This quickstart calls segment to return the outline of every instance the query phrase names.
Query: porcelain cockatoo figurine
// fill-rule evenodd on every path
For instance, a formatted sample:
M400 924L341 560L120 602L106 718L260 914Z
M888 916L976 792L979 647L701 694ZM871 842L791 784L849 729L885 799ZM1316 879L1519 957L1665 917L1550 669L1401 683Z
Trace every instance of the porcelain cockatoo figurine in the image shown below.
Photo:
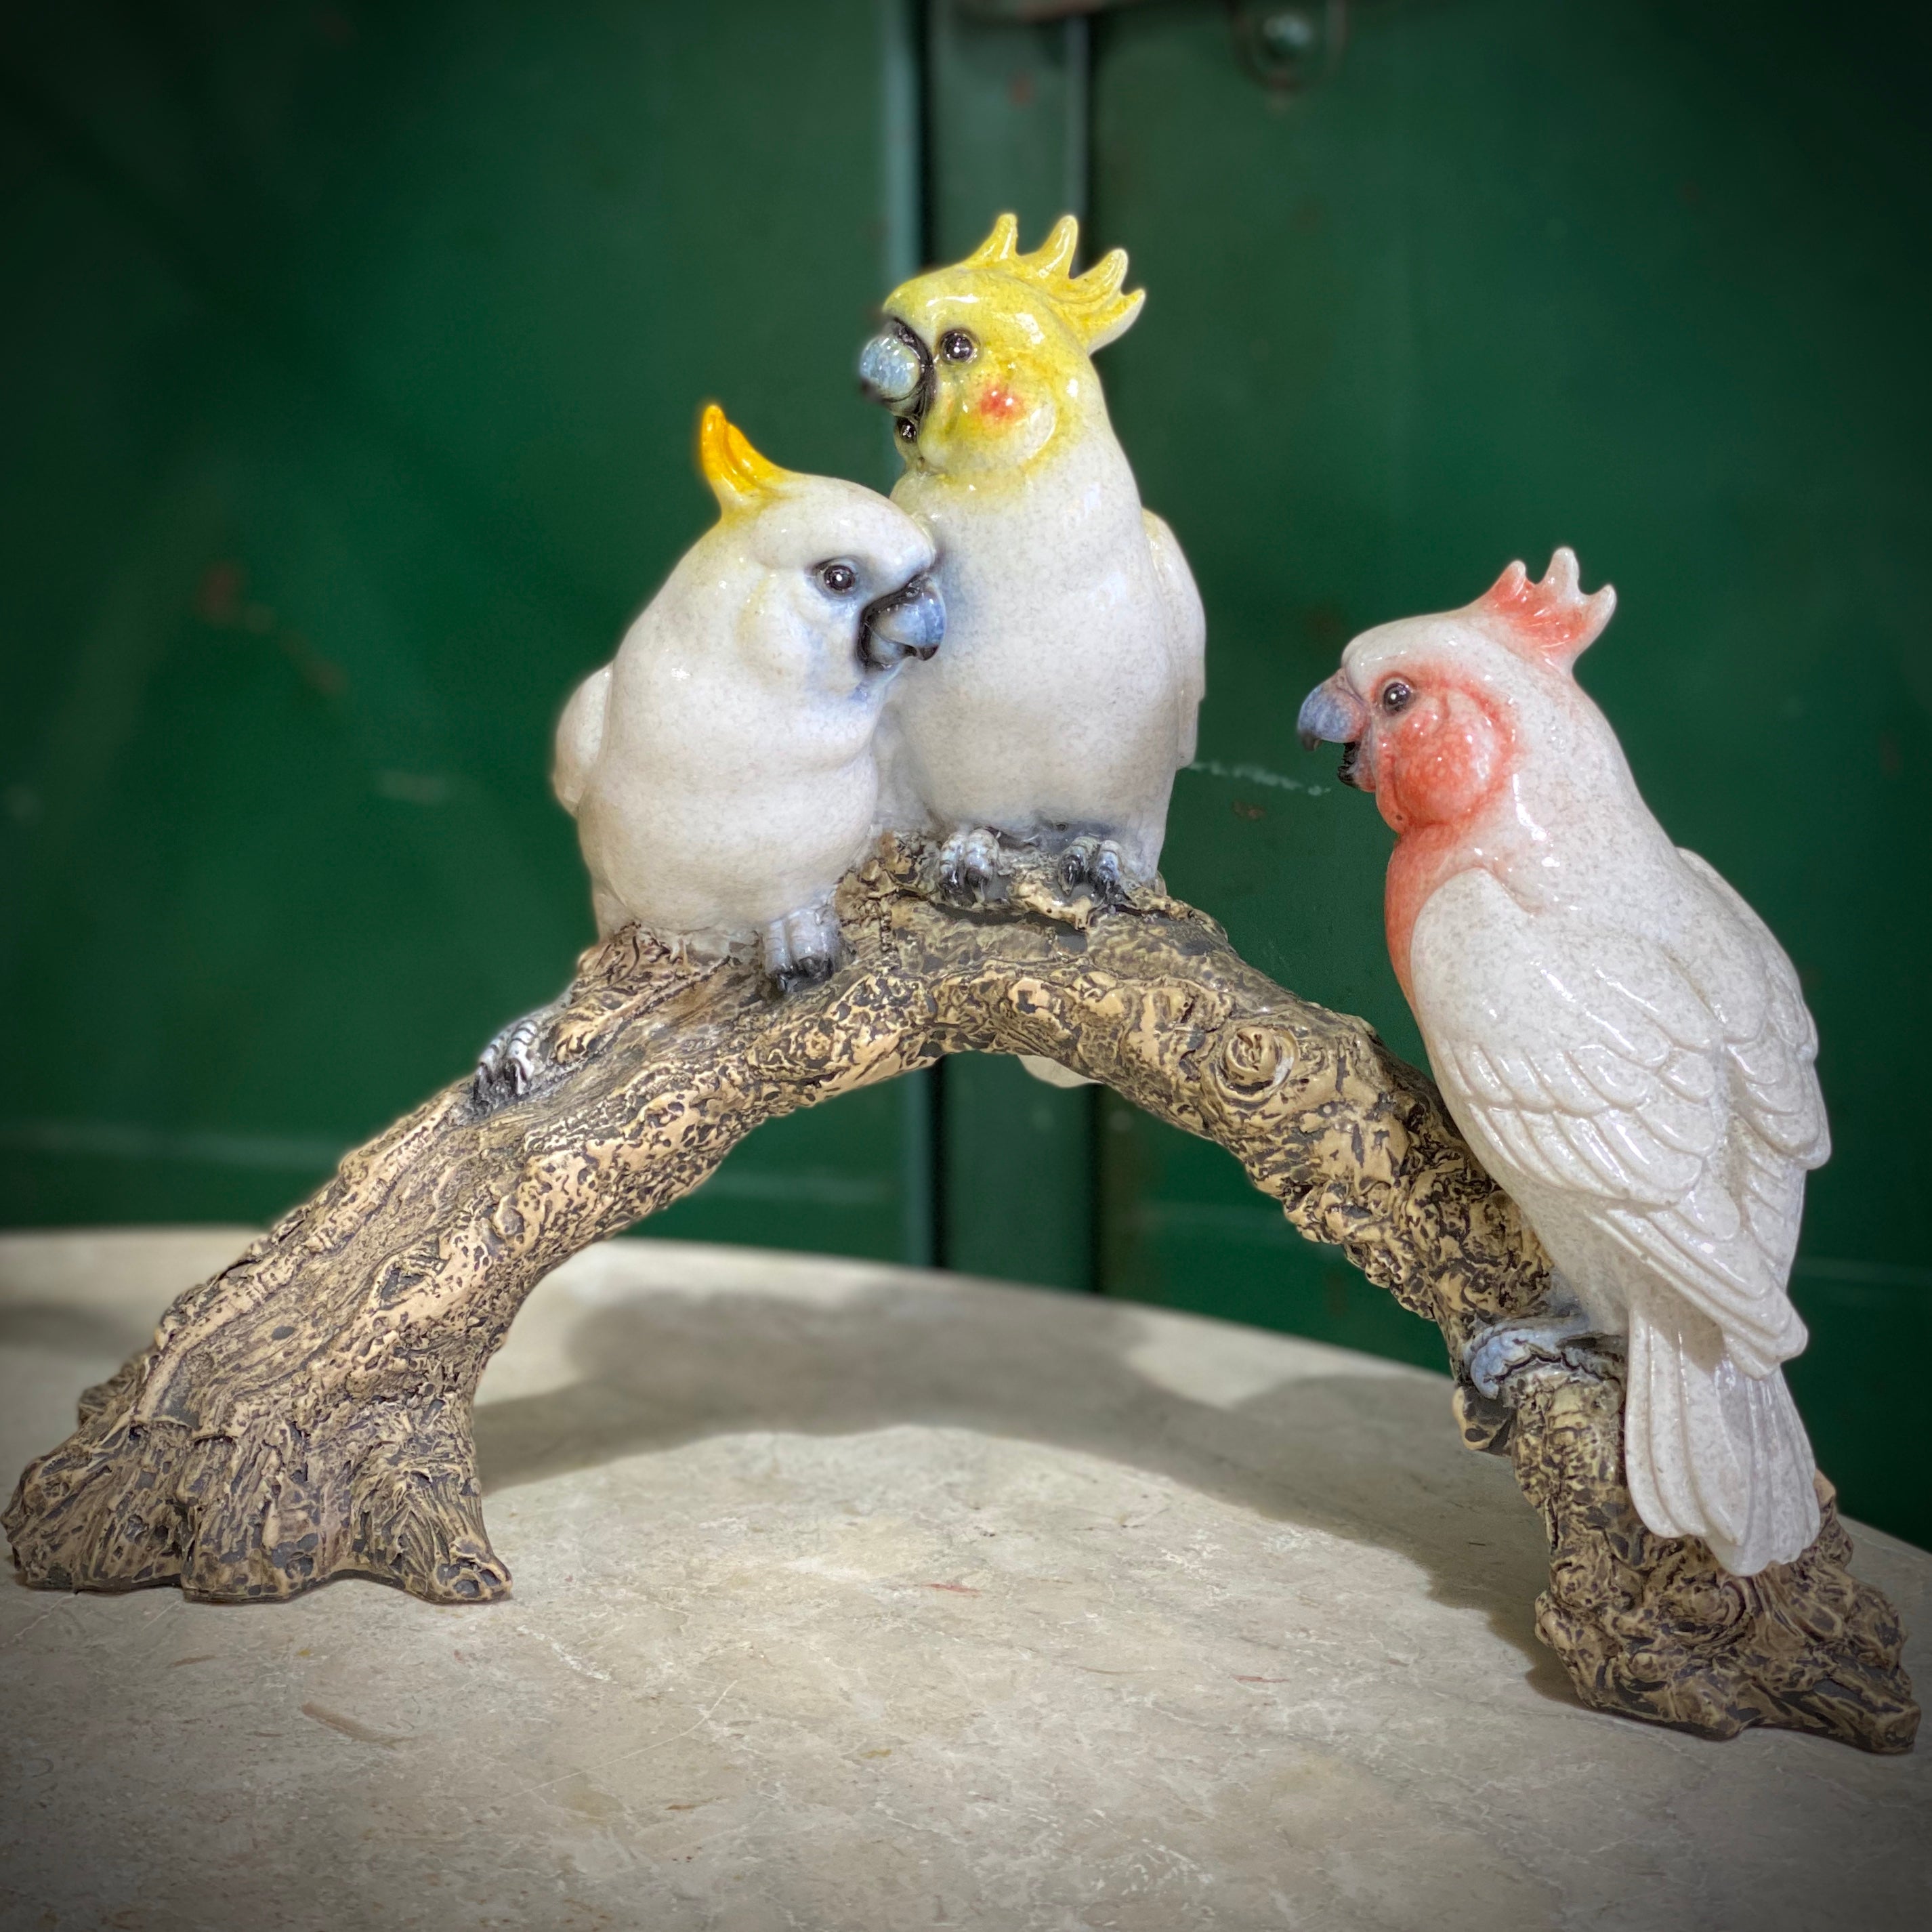
M1344 780L1372 794L1397 838L1385 888L1388 944L1451 1114L1487 1168L1522 1208L1573 1299L1569 1320L1496 1330L1471 1355L1471 1378L1490 1396L1523 1360L1586 1329L1628 1335L1625 1450L1629 1489L1645 1523L1660 1535L1701 1537L1727 1570L1744 1575L1797 1556L1819 1529L1810 1447L1778 1366L1803 1349L1807 1333L1786 1293L1808 1171L1828 1155L1813 1025L1790 962L1762 920L1707 862L1673 844L1645 806L1610 725L1573 677L1574 661L1610 619L1614 592L1580 594L1574 555L1562 549L1540 584L1514 563L1486 595L1462 610L1387 624L1353 640L1338 674L1308 696L1299 720L1304 743L1344 742Z
M592 674L570 698L557 730L554 782L558 798L577 819L599 929L605 935L633 920L654 934L714 950L755 940L769 974L783 989L824 977L835 965L839 942L830 899L838 880L865 854L875 826L879 778L874 736L886 688L907 658L931 658L944 632L944 604L930 578L934 547L924 529L882 496L849 482L789 472L766 460L713 404L704 412L699 439L700 464L720 506L720 521L688 550L623 639L612 663Z
M962 263L913 278L886 299L886 330L866 345L860 370L866 388L895 411L906 470L892 496L933 534L949 624L942 662L893 692L884 731L886 823L946 838L946 873L956 886L997 890L999 837L1063 853L1063 878L1106 898L1156 872L1174 771L1191 761L1204 684L1204 616L1187 564L1170 529L1142 506L1132 472L1112 430L1090 356L1132 325L1144 296L1121 293L1127 258L1117 249L1080 277L1070 277L1078 224L1063 218L1036 254L1017 254L1015 218L1002 214L986 242Z

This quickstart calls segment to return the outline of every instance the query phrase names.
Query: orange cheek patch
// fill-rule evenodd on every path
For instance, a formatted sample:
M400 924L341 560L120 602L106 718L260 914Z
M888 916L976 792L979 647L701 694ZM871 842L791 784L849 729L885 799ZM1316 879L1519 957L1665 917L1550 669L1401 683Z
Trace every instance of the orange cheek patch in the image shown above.
M1022 398L1005 384L995 382L977 391L972 405L976 413L989 425L1004 427L1024 412L1026 406Z
M1441 823L1458 818L1487 793L1496 774L1498 747L1480 718L1444 716L1440 709L1432 706L1402 728L1386 760L1389 772L1382 785L1384 815L1398 831L1413 824Z

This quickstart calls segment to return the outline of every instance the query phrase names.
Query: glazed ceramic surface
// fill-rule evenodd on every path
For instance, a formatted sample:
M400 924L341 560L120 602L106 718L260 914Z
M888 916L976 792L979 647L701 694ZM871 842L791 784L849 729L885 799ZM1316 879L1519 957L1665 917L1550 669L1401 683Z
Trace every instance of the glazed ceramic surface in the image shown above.
M1383 626L1350 644L1340 671L1304 705L1304 736L1348 743L1343 775L1375 796L1398 838L1387 880L1388 942L1448 1104L1482 1160L1528 1214L1588 1326L1628 1336L1626 1451L1630 1490L1646 1523L1661 1534L1701 1536L1727 1568L1744 1574L1797 1556L1819 1526L1809 1443L1778 1368L1807 1339L1786 1288L1802 1214L1805 1173L1829 1152L1811 1023L1790 963L1763 922L1706 861L1675 847L1643 803L1610 725L1574 679L1574 661L1610 620L1614 592L1579 593L1575 556L1562 550L1540 584L1516 565L1467 609Z
M826 902L835 883L867 848L879 792L874 737L886 691L907 656L930 657L944 631L943 605L926 575L934 558L932 539L911 517L877 494L845 481L794 474L766 461L713 405L700 428L700 460L720 504L721 520L691 549L625 638L613 662L589 678L571 698L559 728L554 781L559 799L577 818L602 932L634 920L656 934L717 949L755 939L781 979L830 960L837 940Z
M1118 250L1078 278L1069 275L1078 230L1067 217L1034 254L1018 254L1013 218L1003 215L988 240L964 262L911 280L886 299L887 331L866 346L861 374L898 416L907 471L892 496L932 533L948 615L947 647L939 662L896 688L888 704L886 823L947 836L984 827L1049 847L1074 836L1115 841L1125 874L1144 878L1157 866L1174 772L1191 760L1204 680L1204 620L1190 573L1171 530L1141 505L1133 476L1111 427L1090 355L1132 324L1143 297L1120 292L1127 260Z

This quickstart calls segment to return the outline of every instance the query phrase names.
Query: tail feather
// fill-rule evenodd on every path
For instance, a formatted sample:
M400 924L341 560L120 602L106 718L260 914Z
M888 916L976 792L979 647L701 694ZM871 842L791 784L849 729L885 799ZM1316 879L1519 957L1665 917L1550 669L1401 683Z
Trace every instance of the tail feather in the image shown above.
M1810 1444L1780 1372L1748 1376L1730 1358L1717 1328L1692 1311L1665 1312L1633 1305L1629 1315L1629 1378L1625 1418L1625 1467L1633 1499L1646 1526L1660 1535L1700 1537L1727 1570L1744 1576L1796 1557L1815 1538L1820 1525Z

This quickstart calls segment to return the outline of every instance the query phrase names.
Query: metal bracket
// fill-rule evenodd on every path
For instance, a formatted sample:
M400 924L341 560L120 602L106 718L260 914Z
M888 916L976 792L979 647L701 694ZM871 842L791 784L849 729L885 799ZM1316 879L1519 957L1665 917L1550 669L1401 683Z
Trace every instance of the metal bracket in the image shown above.
M1246 73L1278 94L1298 92L1331 76L1339 68L1347 38L1348 0L1226 0L1237 57ZM960 14L975 21L1011 25L1052 22L1119 11L1145 3L1144 0L956 0Z
M1279 94L1299 92L1331 77L1339 69L1346 43L1348 22L1348 0L1294 0L1294 4L1270 4L1270 0L1230 0L1231 25L1238 57L1251 76Z

